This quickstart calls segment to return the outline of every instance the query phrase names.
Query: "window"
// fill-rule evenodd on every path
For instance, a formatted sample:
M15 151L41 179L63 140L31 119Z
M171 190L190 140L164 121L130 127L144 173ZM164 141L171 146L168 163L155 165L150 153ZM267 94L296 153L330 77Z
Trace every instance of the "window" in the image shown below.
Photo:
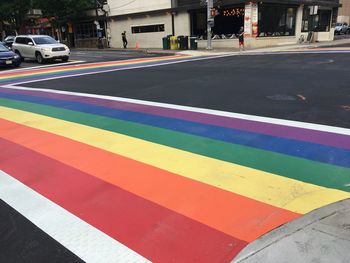
M330 31L331 12L331 10L319 10L318 17L318 23L315 29L315 31L320 32L326 32Z
M33 39L37 45L50 44L57 44L57 41L50 37L35 37L37 38L33 38Z
M302 26L302 32L314 31L317 32L328 32L330 29L330 24L331 20L332 12L331 10L318 10L317 15L310 15L310 7L304 7L303 11Z
M15 40L16 43L21 44L27 44L24 37L17 37Z
M86 22L88 23L81 23L76 25L75 29L76 37L77 39L94 38L97 36L96 29L96 25L91 22Z
M21 44L28 45L29 42L33 42L32 41L30 38L22 37L17 37L15 41L15 43Z
M297 7L295 6L277 5L259 4L259 37L287 36L294 36L295 34L296 15Z
M133 34L142 33L160 32L164 32L165 31L165 27L164 24L157 24L155 25L151 25L139 26L135 26L131 27L131 31Z
M308 7L304 7L303 11L302 24L302 32L306 32L311 31L310 24L311 20L310 22L311 17L310 14L310 9Z

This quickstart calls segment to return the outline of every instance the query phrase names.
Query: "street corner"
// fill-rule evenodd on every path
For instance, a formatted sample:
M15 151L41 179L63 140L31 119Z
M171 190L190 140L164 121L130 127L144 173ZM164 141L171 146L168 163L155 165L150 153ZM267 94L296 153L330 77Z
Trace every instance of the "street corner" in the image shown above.
M231 263L244 263L267 262L275 263L286 262L350 262L350 256L347 252L350 245L350 199L346 199L323 207L315 210L297 219L275 229L254 241L242 250Z

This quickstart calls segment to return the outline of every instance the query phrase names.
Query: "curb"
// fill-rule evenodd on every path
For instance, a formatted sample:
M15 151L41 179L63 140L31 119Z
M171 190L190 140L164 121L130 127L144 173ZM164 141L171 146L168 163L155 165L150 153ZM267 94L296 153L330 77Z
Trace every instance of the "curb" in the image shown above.
M307 214L276 229L269 232L251 243L244 249L233 259L232 263L242 263L265 262L273 263L290 262L350 262L350 254L343 247L350 247L350 199L346 199L323 207L315 210ZM329 251L329 253L324 253L324 251Z
M179 53L174 51L159 50L143 49L121 49L107 48L103 49L91 48L73 48L70 50L75 51L91 51L110 52L115 52L134 53L155 54L173 55Z

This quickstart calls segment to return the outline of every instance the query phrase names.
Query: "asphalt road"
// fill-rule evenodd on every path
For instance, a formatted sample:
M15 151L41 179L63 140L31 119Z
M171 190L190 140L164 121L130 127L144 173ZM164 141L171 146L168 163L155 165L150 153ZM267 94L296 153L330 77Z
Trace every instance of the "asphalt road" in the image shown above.
M136 58L143 57L152 57L156 55L141 53L143 52L136 52L131 50L121 51L98 51L75 50L71 50L70 62L79 61L86 63L92 62L103 61L123 60ZM53 66L51 65L59 66L63 63L59 60L52 62L47 62L42 65L38 64L35 60L30 60L26 59L21 65L21 68L26 68L40 66Z
M101 98L81 98L37 91L3 89L1 98L0 181L8 191L0 192L0 231L4 237L0 243L0 263L12 257L13 261L39 262L48 259L53 262L80 262L81 255L95 256L114 247L121 256L140 258L131 253L135 251L152 260L167 262L186 259L190 262L221 262L230 260L242 248L260 235L313 209L323 205L323 199L337 201L345 196L333 190L348 188L349 145L347 137L335 133L285 126L281 124L262 123L246 126L246 122L207 114L160 107L107 101ZM18 86L106 95L198 107L344 127L350 128L350 101L349 72L350 54L306 54L235 56L151 67L139 63L140 68L113 72L69 77L70 71L45 76L58 77L59 79L29 83ZM135 58L147 55L127 52L92 52L78 51L73 53L72 59L94 62ZM113 238L101 243L100 234L91 225ZM76 74L94 73L98 65L90 71L78 70ZM120 248L114 239L127 246ZM17 77L23 81L22 75L20 70ZM90 224L80 224L77 219Z
M350 76L349 72L350 54L294 54L292 55L274 55L229 57L149 68L107 73L33 83L25 85L30 87L62 90L115 96L169 103L256 115L345 127L350 128Z

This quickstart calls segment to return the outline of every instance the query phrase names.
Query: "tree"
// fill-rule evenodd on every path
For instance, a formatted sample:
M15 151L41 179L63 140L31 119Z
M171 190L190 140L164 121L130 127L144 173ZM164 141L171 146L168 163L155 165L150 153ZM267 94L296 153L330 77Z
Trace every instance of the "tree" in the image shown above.
M63 25L67 23L75 20L83 16L84 16L86 10L93 9L95 6L95 0L35 0L34 4L35 4L36 8L41 9L44 17L52 18L52 23L58 26Z
M3 30L3 26L5 22L8 23L15 29L19 32L21 32L24 27L25 23L26 16L28 12L32 6L32 1L30 0L1 0L0 3L0 32L4 31Z

